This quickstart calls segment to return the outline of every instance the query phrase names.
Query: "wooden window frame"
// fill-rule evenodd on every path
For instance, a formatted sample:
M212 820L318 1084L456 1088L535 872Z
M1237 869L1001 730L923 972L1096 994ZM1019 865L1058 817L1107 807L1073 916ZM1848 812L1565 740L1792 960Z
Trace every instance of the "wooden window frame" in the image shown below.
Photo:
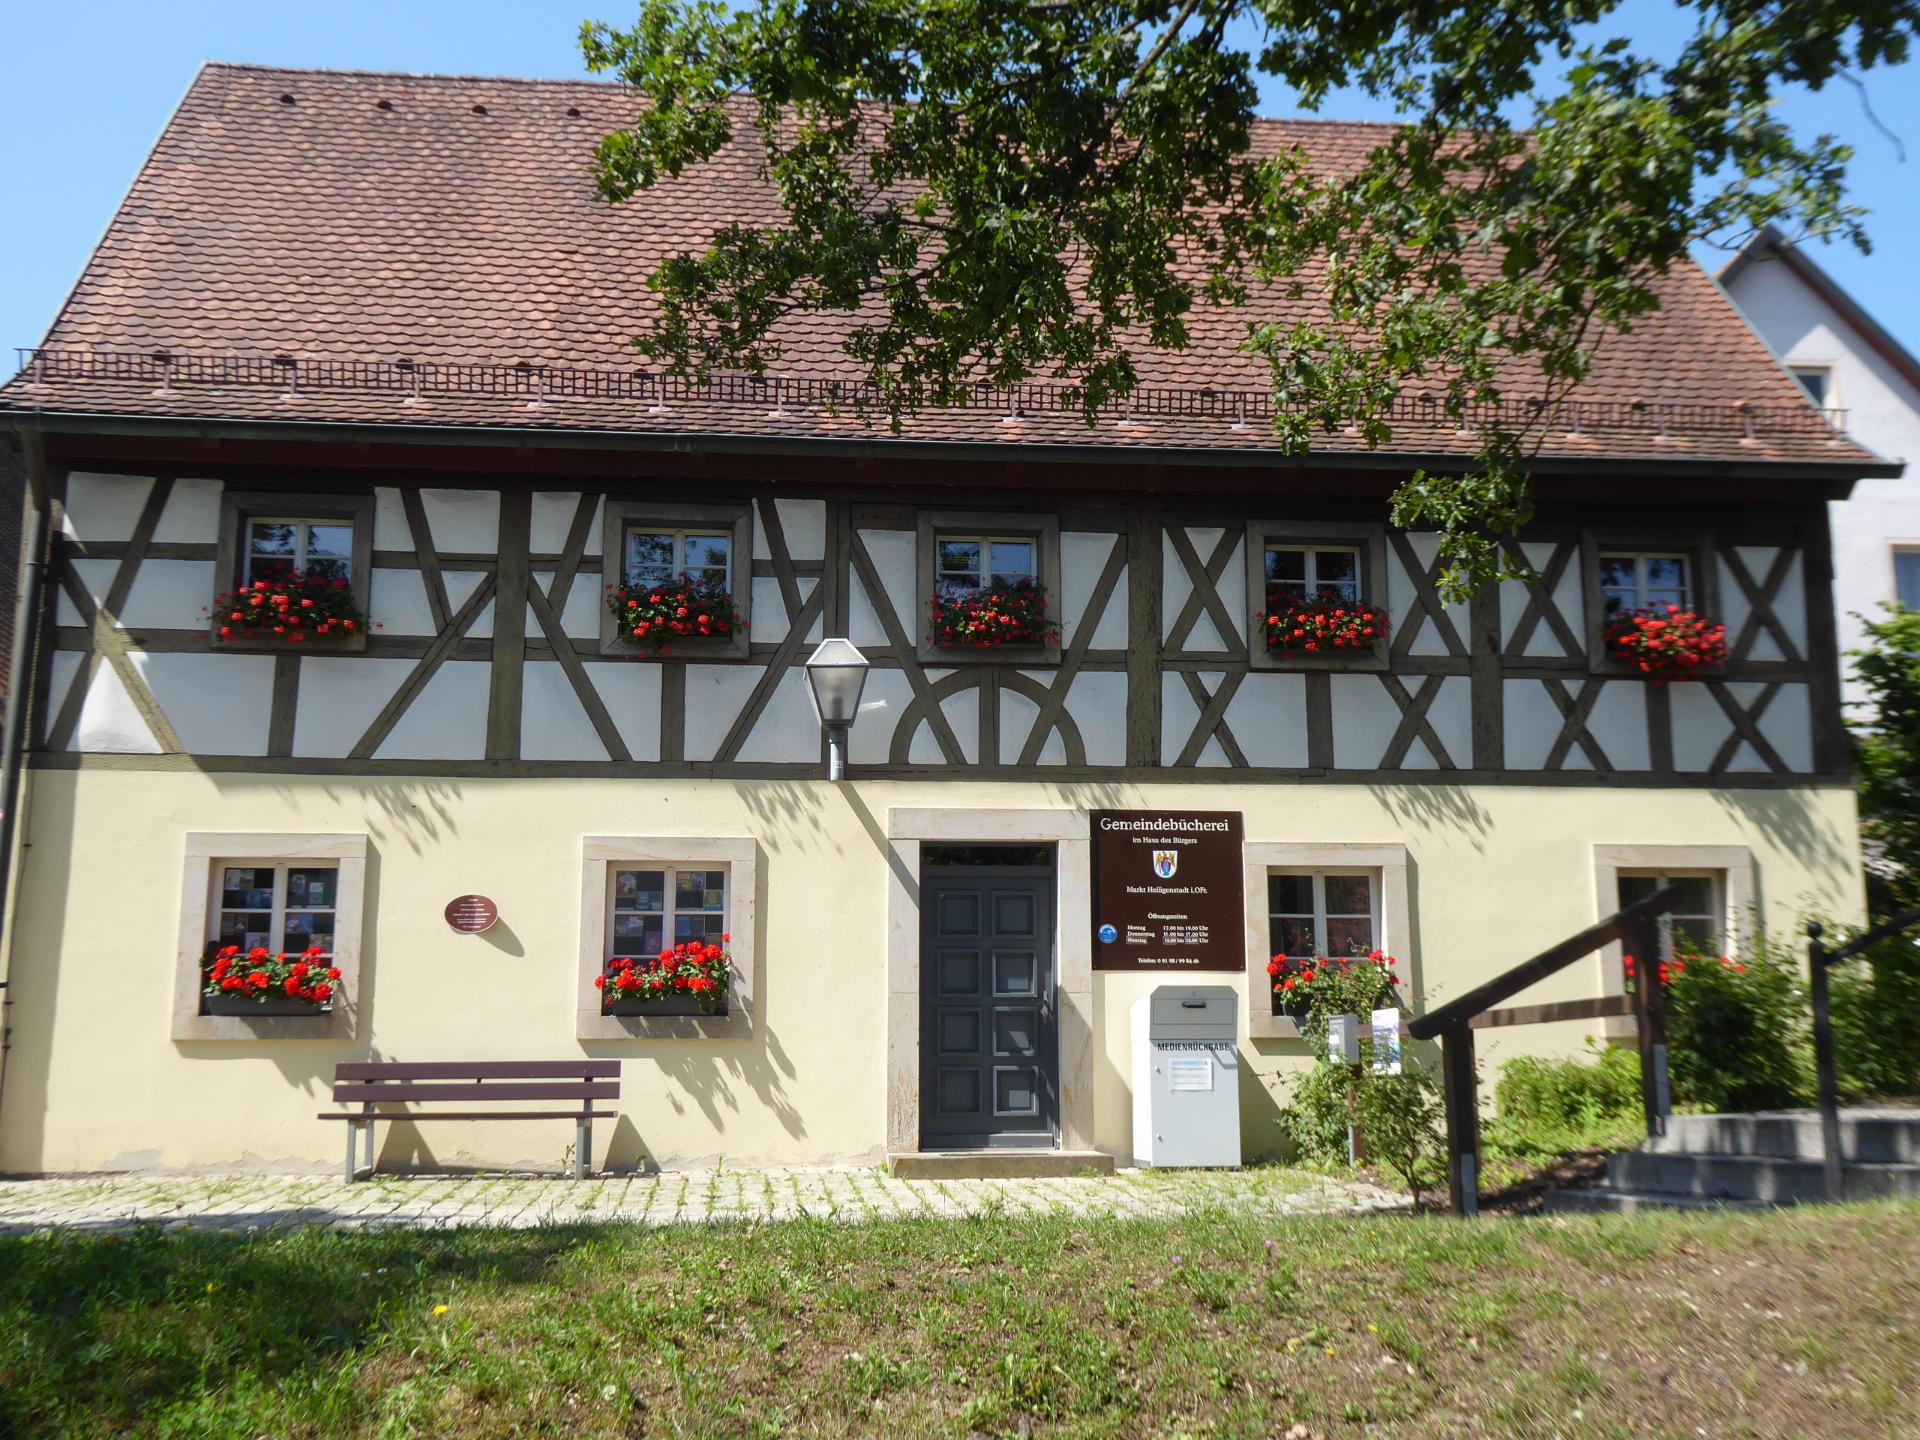
M1618 912L1618 882L1620 871L1647 871L1711 873L1722 876L1719 897L1723 913L1723 942L1729 954L1761 936L1756 869L1751 848L1735 845L1636 844L1595 843L1592 848L1595 879L1595 922ZM1614 941L1600 951L1601 995L1624 995L1623 945ZM1635 1034L1632 1017L1609 1017L1603 1031L1612 1040Z
M1267 877L1274 872L1368 873L1378 876L1374 899L1376 946L1399 959L1405 970L1404 990L1411 1001L1416 969L1411 922L1408 851L1404 845L1333 842L1246 842L1243 846L1243 898L1246 928L1246 1004L1249 1040L1301 1040L1295 1020L1272 1012L1272 980L1265 970L1270 958Z
M267 948L277 953L286 951L285 922L289 910L303 912L324 909L335 916L336 936L338 923L338 905L323 907L292 907L287 902L287 873L293 869L333 869L336 875L335 886L336 902L338 897L337 865L325 860L292 859L258 860L250 856L213 857L209 870L208 929L213 932L218 915L227 908L221 905L218 897L223 894L220 871L231 866L275 871L275 898L270 908L270 934ZM210 932L207 943L212 944L220 938Z
M256 519L345 522L353 527L350 583L356 605L368 616L372 615L374 495L238 490L228 488L222 491L212 596L231 591L240 584L246 561L244 541L247 524ZM328 637L312 646L297 649L279 641L240 639L222 642L219 637L220 618L209 599L208 647L218 650L251 653L313 653L320 654L365 653L370 622L342 640Z
M589 836L583 839L583 879L579 958L576 976L576 1038L582 1041L669 1039L744 1039L753 1035L757 1003L757 961L758 845L751 839ZM733 973L726 1014L684 1014L602 1015L601 994L592 981L604 972L611 926L611 874L615 869L727 869L729 893L727 919Z
M1605 621L1603 588L1600 579L1601 555L1626 553L1685 557L1692 572L1691 609L1713 620L1721 619L1717 553L1711 533L1695 529L1673 530L1594 527L1583 530L1581 543L1582 595L1590 672L1598 675L1642 678L1633 667L1608 655L1604 642Z
M602 544L602 581L609 589L623 584L627 532L634 530L729 532L730 536L731 602L739 620L729 635L712 637L676 637L671 643L671 656L705 660L748 659L753 585L752 504L747 500L697 503L608 498L604 508ZM603 602L600 607L600 654L644 657L649 651L620 637L611 613Z
M1333 670L1384 671L1389 667L1390 632L1364 650L1313 654L1270 651L1265 643L1266 588L1264 556L1269 549L1286 548L1314 550L1351 549L1359 553L1360 602L1389 611L1386 529L1382 524L1363 522L1329 522L1249 520L1246 530L1245 565L1249 668L1256 670L1281 671Z
M1030 512L932 511L918 514L916 550L916 655L919 660L944 667L986 664L1057 665L1061 657L1060 634L1067 618L1061 612L1062 601L1060 524L1058 516ZM931 638L931 605L935 597L938 539L942 534L1033 542L1039 583L1048 598L1048 618L1056 624L1044 643L983 647L945 647L934 643Z
M171 1034L174 1041L216 1041L282 1039L353 1040L362 1000L361 938L364 926L368 836L361 834L189 832L184 839L182 904L177 946ZM259 867L302 863L337 867L333 964L343 974L331 1010L311 1016L218 1016L202 1014L202 961L210 942L215 866L249 864Z

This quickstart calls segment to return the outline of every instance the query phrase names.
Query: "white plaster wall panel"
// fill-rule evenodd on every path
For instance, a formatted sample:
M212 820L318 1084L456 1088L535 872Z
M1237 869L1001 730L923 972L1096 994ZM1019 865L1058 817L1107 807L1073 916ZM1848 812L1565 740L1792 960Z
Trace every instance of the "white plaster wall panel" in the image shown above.
M275 659L271 654L209 653L135 653L134 662L187 753L196 755L263 755L267 754Z
M175 480L154 535L156 542L213 544L217 537L223 484L216 480L183 477Z
M981 763L979 740L979 717L980 697L977 689L970 687L944 699L941 704L965 762L969 764ZM929 731L923 734L923 741L934 743L935 759L939 760L937 742L933 742ZM934 681L951 672L929 672L929 680Z
M66 536L88 542L112 542L129 540L153 484L152 477L98 474L75 470L68 477L61 529Z
M492 554L498 550L500 492L494 490L422 489L421 499L436 550L441 553L469 553Z
M752 602L749 625L749 638L751 642L776 643L785 638L790 627L778 580L770 577L757 577L752 580Z
M685 685L684 754L689 761L710 761L734 723L754 686L759 682L765 666L737 665L687 664Z
M1062 622L1061 646L1071 648L1086 621L1091 594L1115 547L1124 544L1123 536L1083 532L1064 532L1061 537L1061 574L1056 615ZM1126 569L1123 565L1116 585L1095 627L1089 644L1095 649L1120 649L1126 646Z
M1783 686L1759 720L1758 729L1794 773L1811 773L1814 768L1810 687L1796 683ZM1751 745L1743 745L1743 751L1751 752Z
M1226 721L1250 766L1264 768L1299 768L1309 764L1306 731L1306 683L1304 675L1248 672L1226 710Z
M155 559L150 557L142 562L119 620L127 628L166 628L198 630L208 625L210 605L214 591L215 565L211 562Z
M1000 746L999 763L1006 765L1017 764L1039 716L1039 705L1027 696L1003 687L1000 692ZM1057 726L1050 726L1038 752L1037 764L1046 766L1066 764L1067 750ZM1042 673L1023 672L1045 688L1054 677Z
M449 616L458 614L485 578L480 571L446 571L443 575L448 601ZM495 601L490 597L483 605L473 623L465 632L466 638L490 638L493 633Z
M1341 769L1377 769L1386 748L1399 724L1399 710L1375 675L1333 673L1330 677L1331 709L1335 767Z
M492 666L484 662L452 662L442 664L375 752L375 759L480 759L485 757L487 718Z
M1673 760L1676 771L1706 771L1724 740L1733 732L1731 723L1704 683L1679 683L1668 686L1673 730Z
M81 586L91 599L97 611L110 588L120 562L116 560L80 559L69 562ZM65 585L58 585L56 592L56 624L63 626L79 626L84 623L78 609L68 597Z
M1576 637L1584 634L1584 608L1579 557L1577 551L1552 590L1551 598L1556 608ZM1504 581L1499 586L1502 645L1510 643L1531 598L1531 589L1520 581ZM1567 653L1547 620L1543 617L1536 622L1523 651L1525 655L1558 657ZM1552 544L1535 542L1521 545L1522 553L1537 574L1544 574L1555 548Z
M1612 766L1620 771L1645 771L1652 767L1647 721L1647 685L1637 681L1611 680L1606 682L1589 715L1588 726Z
M418 548L410 529L399 489L392 487L376 487L374 493L374 549L413 553Z
M908 531L863 530L858 533L872 559L884 591L911 645L916 644L925 632L925 619L915 601L915 533ZM861 575L856 571L851 589L850 637L856 646L889 644Z
M413 659L360 656L326 657L306 654L302 659L293 748L294 755L322 758L342 758L347 756L385 705L416 666Z
M1195 763L1197 768L1231 768L1233 763L1216 736L1210 736L1203 746Z
M1471 680L1464 676L1447 676L1442 682L1439 691L1425 715L1447 753L1453 767L1464 768L1472 765ZM1432 763L1438 764L1437 756Z
M1522 770L1540 769L1544 766L1561 726L1561 715L1541 681L1529 680L1505 680L1502 685L1504 752L1506 768Z
M381 569L376 572L367 597L369 618L376 634L401 637L429 636L437 633L428 601L424 576L419 570Z
M1389 544L1387 560L1391 634L1396 634L1406 626L1413 609L1417 592L1400 559L1397 548ZM1429 615L1424 619L1408 653L1417 655L1444 655L1452 652ZM1412 551L1422 566L1430 570L1439 550L1439 536L1428 532L1415 532L1407 536ZM1448 604L1443 609L1464 644L1469 636L1467 610L1464 604Z
M576 574L571 592L565 597L560 617L564 631L572 639L597 640L600 633L600 619L605 601L604 581L597 569L590 572L583 571Z
M1064 707L1079 729L1088 765L1121 766L1126 761L1126 675L1115 671L1083 671L1074 678Z
M536 491L531 496L529 543L532 554L558 555L564 552L580 499L579 491ZM597 515L588 533L593 537L596 551L600 526Z
M826 502L822 500L776 498L774 504L786 542L789 558L798 561L815 561L824 559L826 551ZM756 541L756 554L762 558L770 558L761 548L764 544L763 528L756 523L754 530Z
M1803 658L1809 651L1803 556L1796 552L1790 560L1786 575L1772 602L1773 613ZM1741 547L1739 553L1756 585L1763 585L1768 571L1777 559L1777 552L1771 549L1762 550ZM1753 658L1782 658L1769 635L1761 637L1772 653L1763 656L1757 645Z
M766 706L742 745L738 758L741 762L756 763L786 762L803 763L819 760L821 751L820 732L802 670L791 666L769 696Z
M1162 674L1161 765L1172 765L1185 747L1200 712L1179 673L1167 672Z
M889 669L871 669L868 674L857 718L850 735L849 758L854 764L883 764L888 762L895 732L912 699L911 687L903 671Z
M661 667L648 661L610 661L585 663L584 668L634 761L656 761L660 754Z
M82 706L73 743L73 749L85 752L140 754L160 753L161 748L129 696L113 666L102 661L96 663L85 701Z
M1214 588L1237 623L1229 635L1223 636L1208 610L1202 609L1182 648L1190 651L1211 652L1235 649L1245 644L1245 622L1238 612L1244 608L1245 584L1245 544L1237 542L1230 558ZM1170 537L1163 535L1163 585L1162 636L1169 632L1194 588L1192 578ZM1217 527L1188 527L1185 533L1204 570L1225 531Z
M526 661L522 694L521 754L523 759L605 761L608 753L594 730L562 666L557 661Z

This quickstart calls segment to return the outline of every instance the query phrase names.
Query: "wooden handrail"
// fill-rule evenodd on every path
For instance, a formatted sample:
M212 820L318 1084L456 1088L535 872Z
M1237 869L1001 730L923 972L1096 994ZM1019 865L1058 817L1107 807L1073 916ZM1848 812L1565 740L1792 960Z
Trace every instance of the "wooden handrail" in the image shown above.
M1626 907L1612 917L1574 935L1452 1001L1411 1021L1407 1029L1416 1040L1432 1039L1480 1014L1604 945L1623 938L1629 932L1671 909L1684 893L1682 886L1668 885Z

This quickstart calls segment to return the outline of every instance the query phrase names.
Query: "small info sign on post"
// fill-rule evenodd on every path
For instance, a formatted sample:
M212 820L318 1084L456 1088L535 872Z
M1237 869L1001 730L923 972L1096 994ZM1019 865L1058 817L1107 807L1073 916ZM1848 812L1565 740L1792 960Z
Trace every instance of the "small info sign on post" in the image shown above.
M1145 812L1098 810L1091 812L1095 968L1103 970L1243 970L1245 966L1243 896L1242 815L1238 812Z

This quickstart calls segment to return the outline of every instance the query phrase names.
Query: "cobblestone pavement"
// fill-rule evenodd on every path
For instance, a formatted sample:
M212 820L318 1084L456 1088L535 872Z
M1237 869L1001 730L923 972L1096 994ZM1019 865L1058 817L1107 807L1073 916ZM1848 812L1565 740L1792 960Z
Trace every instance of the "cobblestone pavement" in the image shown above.
M535 1175L380 1177L354 1184L313 1176L226 1175L220 1176L100 1175L0 1181L0 1234L53 1228L126 1229L149 1223L175 1229L242 1231L315 1225L345 1228L514 1226L618 1221L651 1225L812 1217L848 1222L877 1219L1054 1213L1168 1218L1216 1207L1267 1214L1359 1214L1406 1208L1405 1197L1368 1185L1275 1168L1222 1172L1121 1172L1115 1176L1004 1180L900 1180L873 1168L676 1170L653 1175L596 1177L582 1181Z

